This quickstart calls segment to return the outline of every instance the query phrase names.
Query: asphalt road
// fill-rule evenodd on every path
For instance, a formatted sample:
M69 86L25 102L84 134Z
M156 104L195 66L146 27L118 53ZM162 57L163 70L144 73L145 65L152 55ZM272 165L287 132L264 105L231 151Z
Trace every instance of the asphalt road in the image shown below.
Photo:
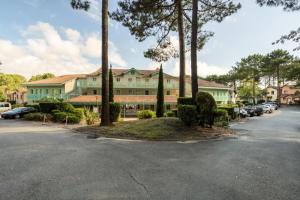
M106 139L90 140L83 135L72 133L66 129L53 127L46 127L39 124L19 121L13 121L0 120L0 200L46 200L125 199L155 199L168 200L198 199L209 200L213 199L236 200L260 199L267 200L275 200L300 199L300 108L283 108L277 113L260 117L255 117L244 123L232 124L233 128L239 130L239 135L235 138L216 141L180 143L176 142L150 142L115 140Z

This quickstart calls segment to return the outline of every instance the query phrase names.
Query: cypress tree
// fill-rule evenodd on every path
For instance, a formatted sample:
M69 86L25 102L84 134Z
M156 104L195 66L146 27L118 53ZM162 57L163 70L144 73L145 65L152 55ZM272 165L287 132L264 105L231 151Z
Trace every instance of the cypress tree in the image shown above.
M113 89L114 91L113 82L113 76L112 69L112 65L110 65L109 76L109 102L114 102L114 94Z
M163 77L163 73L162 64L160 67L159 73L158 86L157 95L157 99L156 116L159 117L163 117L164 115L164 88L163 81L164 81Z

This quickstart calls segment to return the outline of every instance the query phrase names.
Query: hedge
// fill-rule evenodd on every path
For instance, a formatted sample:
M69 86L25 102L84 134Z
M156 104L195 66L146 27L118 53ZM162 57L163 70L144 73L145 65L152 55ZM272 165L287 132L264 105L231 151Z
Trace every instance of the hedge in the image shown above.
M203 126L206 124L208 124L211 128L214 122L214 112L217 106L215 101L212 95L206 92L198 92L196 97L196 101L199 117L199 123L202 127Z
M166 117L175 117L175 113L172 111L167 111L165 114Z
M193 99L194 98L188 97L179 97L177 100L178 105L195 105L195 103Z
M184 125L190 126L194 123L197 122L197 107L194 105L178 105L178 117L186 124Z
M44 120L44 116L45 116L47 121L52 120L53 116L51 114L35 113L31 113L24 115L24 119L26 120L33 121L42 121Z
M141 110L143 111L138 111L137 114L138 119L147 119L154 118L155 116L155 112L154 112L150 110Z
M117 122L119 118L121 110L121 107L119 103L116 103L110 102L110 122Z
M235 113L235 110L234 112L236 106L220 106L217 108L221 109L226 110L231 119L235 119L237 117L237 113Z
M229 117L227 111L223 109L216 109L214 112L214 122L216 126L228 126Z

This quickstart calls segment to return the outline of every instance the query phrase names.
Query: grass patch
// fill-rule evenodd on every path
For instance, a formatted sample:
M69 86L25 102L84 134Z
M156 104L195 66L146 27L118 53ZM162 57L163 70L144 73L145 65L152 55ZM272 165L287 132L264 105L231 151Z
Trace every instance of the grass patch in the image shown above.
M198 126L187 127L177 118L171 118L160 118L140 120L135 121L121 122L116 123L112 126L107 127L93 126L88 126L76 128L75 130L83 133L90 134L96 134L97 137L126 138L133 139L158 140L182 140L199 139L203 139L216 138L222 135L232 134L231 130L224 128L217 127L209 128L202 128Z

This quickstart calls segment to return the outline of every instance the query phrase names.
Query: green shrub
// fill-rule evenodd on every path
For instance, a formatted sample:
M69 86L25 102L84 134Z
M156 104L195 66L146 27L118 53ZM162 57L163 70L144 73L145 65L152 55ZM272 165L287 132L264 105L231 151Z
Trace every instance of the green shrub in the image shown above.
M173 109L172 112L174 113L174 117L178 117L178 109Z
M119 118L121 110L121 105L118 103L116 103L110 102L110 122L117 122Z
M197 107L194 105L179 105L178 108L178 117L186 124L184 125L190 126L194 123L197 122Z
M231 119L235 119L237 117L237 113L234 111L236 106L235 105L231 106L229 105L225 106L227 105L221 105L223 106L218 106L219 110L220 109L226 110Z
M46 117L45 120L47 121L51 121L53 117L52 116L51 114L35 113L31 113L24 115L24 119L30 121L44 121L44 117Z
M193 99L194 98L188 97L179 97L177 100L178 105L195 105L195 103Z
M59 112L53 112L53 118L55 122L63 123L66 122L67 113L58 111Z
M88 125L92 125L96 123L99 119L99 115L98 114L87 109L84 110L86 122Z
M68 123L75 124L77 124L81 122L81 119L77 116L73 114L68 113L68 120L67 118L68 122Z
M165 116L168 117L175 117L175 113L173 111L169 111L165 113Z
M59 110L63 112L68 112L72 113L77 111L73 111L75 110L74 106L69 103L63 102L57 101L59 102L41 102L39 103L40 111L44 113L50 113L54 110Z
M41 102L40 104L39 102L40 111L44 113L51 113L52 110L58 109L58 104L59 104L61 103L51 102Z
M70 113L73 114L81 120L83 120L85 117L84 113L84 109L82 108L73 108L73 110L66 113Z
M216 109L214 113L214 124L217 126L222 126L220 127L228 126L229 122L229 117L227 111L223 109Z
M217 106L215 101L212 95L206 92L198 92L196 98L197 107L199 115L199 124L203 126L206 124L208 124L211 128L214 122L214 112Z
M155 116L155 112L154 112L150 110L141 110L143 111L138 111L137 114L138 119L147 119L154 118Z

